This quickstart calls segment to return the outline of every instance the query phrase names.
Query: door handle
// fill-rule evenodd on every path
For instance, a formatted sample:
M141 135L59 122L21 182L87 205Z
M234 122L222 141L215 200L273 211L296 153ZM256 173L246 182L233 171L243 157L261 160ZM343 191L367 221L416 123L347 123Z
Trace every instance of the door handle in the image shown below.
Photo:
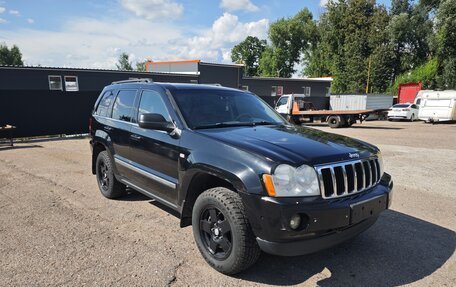
M138 135L134 134L133 133L130 137L132 140L139 141L143 138L142 137Z
M113 129L113 128L108 126L104 126L104 130L107 131L112 131Z

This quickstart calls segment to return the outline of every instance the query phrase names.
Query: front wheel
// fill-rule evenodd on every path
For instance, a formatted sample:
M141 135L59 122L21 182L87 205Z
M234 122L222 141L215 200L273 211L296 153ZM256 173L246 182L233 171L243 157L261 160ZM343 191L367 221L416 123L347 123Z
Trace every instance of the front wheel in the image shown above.
M236 274L252 266L258 259L261 252L252 231L241 199L239 195L233 191L222 187L217 187L205 191L198 197L193 208L192 221L193 234L198 248L206 262L215 269L220 272L226 274Z

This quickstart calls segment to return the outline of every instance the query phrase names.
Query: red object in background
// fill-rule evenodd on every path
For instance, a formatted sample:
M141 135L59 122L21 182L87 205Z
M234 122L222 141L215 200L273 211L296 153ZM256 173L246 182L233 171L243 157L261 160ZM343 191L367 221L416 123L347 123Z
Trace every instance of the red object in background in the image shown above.
M413 103L417 94L422 88L422 83L420 82L418 83L414 83L400 84L398 90L398 103Z

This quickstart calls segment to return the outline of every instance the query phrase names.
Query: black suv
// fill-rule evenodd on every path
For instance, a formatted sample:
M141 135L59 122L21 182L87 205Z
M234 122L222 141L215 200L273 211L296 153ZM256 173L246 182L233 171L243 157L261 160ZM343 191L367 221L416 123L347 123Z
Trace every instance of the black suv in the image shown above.
M215 269L226 274L235 274L254 264L262 251L276 255L291 256L306 254L330 247L355 236L370 227L391 202L392 180L383 170L382 157L377 147L361 141L308 128L291 125L258 97L250 92L210 85L157 83L146 80L119 81L105 87L95 105L91 119L92 171L96 176L101 193L108 198L116 198L126 194L126 187L140 192L175 210L180 216L180 227L192 225L195 241L205 260Z

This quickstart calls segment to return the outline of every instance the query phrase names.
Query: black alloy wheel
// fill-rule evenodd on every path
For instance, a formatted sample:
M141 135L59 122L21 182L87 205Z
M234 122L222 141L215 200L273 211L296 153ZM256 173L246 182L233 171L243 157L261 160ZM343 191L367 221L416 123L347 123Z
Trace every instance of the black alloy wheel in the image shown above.
M200 227L199 225L202 241L203 243L211 255L220 260L225 259L230 255L232 248L232 242L231 227L228 221L220 210L213 206L209 206L202 211L200 218Z
M109 177L108 175L109 171L108 167L104 161L100 161L99 166L98 164L97 177L99 182L99 186L104 190L107 191L109 187Z

